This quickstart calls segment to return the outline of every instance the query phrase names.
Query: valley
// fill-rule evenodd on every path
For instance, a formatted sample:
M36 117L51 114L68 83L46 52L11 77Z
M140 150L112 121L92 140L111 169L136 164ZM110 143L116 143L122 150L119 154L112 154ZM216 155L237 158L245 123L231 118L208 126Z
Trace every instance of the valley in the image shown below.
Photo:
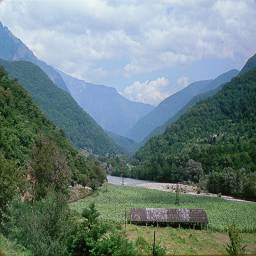
M256 255L256 38L256 2L252 1L117 1L107 0L71 1L0 1L0 256L110 256L225 255L229 256Z

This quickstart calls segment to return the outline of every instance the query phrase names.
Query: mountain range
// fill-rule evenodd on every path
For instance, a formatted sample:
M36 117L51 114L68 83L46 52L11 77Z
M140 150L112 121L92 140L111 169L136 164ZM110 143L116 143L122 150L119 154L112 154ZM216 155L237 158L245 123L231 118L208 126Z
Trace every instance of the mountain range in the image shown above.
M30 62L24 61L17 61L11 62L3 60L0 60L0 65L3 66L11 77L17 79L20 84L31 94L34 102L39 106L41 110L47 117L50 120L58 127L62 129L67 137L77 148L86 149L96 154L104 154L114 152L118 152L119 150L112 140L94 120L91 116L86 113L76 102L69 93L57 87L41 69L41 68Z
M119 94L115 88L110 87L102 85L99 85L88 83L82 80L77 79L62 72L60 73L66 84L70 92L73 97L83 109L87 112L106 130L119 135L123 136L127 136L128 132L138 120L144 116L152 110L153 106L128 100L120 94Z
M0 22L0 58L5 60L12 61L23 60L31 62L40 67L45 72L56 86L70 93L81 107L94 118L101 127L106 130L122 136L127 136L129 129L131 129L137 121L148 113L153 109L153 106L137 102L130 101L117 92L116 89L108 86L89 83L71 76L60 71L40 60L34 54L22 41L13 35L9 29Z
M33 63L39 66L49 77L58 87L66 91L68 91L68 90L62 78L59 74L54 68L42 61L38 59L30 49L19 39L12 34L9 29L0 22L0 58L11 61L21 60L25 60Z
M234 77L238 74L238 70L231 70L211 80L198 81L191 84L173 95L170 96L163 101L147 115L140 119L130 131L128 136L137 142L146 141L145 138L149 138L155 134L154 130L163 125L176 115L180 111L191 101L194 97L206 92L211 91L217 88L223 84L230 81Z
M256 158L255 153L256 115L256 54L246 64L239 75L226 84L214 95L206 99L199 102L190 108L168 127L163 134L152 138L136 153L133 172L132 176L139 178L173 182L188 180L198 182L203 175L207 175L207 186L208 191L216 193L222 193L240 196L256 198L255 179Z

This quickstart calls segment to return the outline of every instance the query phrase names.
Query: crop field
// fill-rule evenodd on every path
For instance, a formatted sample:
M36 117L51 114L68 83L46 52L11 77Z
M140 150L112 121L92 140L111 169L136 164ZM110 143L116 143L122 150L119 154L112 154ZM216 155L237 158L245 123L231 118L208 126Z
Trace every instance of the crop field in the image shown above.
M109 186L104 186L90 196L86 198L71 204L71 208L80 212L92 202L94 202L97 208L101 214L101 218L106 221L112 221L118 223L124 223L125 211L131 208L142 207L173 208L178 208L175 204L175 193L165 192L135 187L118 186L108 185ZM256 232L256 203L250 202L240 202L228 201L224 199L216 197L217 198L210 197L196 196L181 194L180 197L180 203L179 208L202 208L206 210L209 221L208 229L210 230L223 232L229 224L235 223L242 232Z

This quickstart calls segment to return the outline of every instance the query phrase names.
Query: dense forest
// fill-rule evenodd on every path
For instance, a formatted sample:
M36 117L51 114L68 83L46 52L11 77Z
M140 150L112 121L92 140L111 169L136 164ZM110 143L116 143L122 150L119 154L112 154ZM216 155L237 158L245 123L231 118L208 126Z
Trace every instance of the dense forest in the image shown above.
M55 175L66 175L69 183L80 183L84 185L88 185L95 187L101 184L105 178L104 172L97 161L91 157L87 157L82 152L78 152L67 140L64 136L62 131L58 129L49 121L45 118L37 106L34 105L31 98L25 90L15 81L10 80L6 72L1 67L0 72L0 156L1 166L5 166L8 170L6 180L12 182L13 177L18 173L24 175L32 175L37 168L41 176L45 178L45 182L51 183L51 179L56 179ZM57 171L54 175L47 172L48 169ZM62 169L64 173L59 173ZM4 184L6 185L8 189L8 184Z
M194 182L199 182L204 183L207 189L211 192L229 194L244 197L256 199L256 154L256 140L255 136L256 132L256 69L252 70L240 75L225 85L223 89L214 96L197 104L190 109L168 128L163 135L154 137L142 148L136 153L134 162L135 166L129 174L134 177L139 178L173 182L188 180Z
M118 152L119 148L114 143L98 124L84 111L77 104L70 94L57 87L40 68L30 62L22 61L11 62L0 60L0 64L6 69L12 78L16 78L19 82L27 91L31 93L34 102L39 106L41 110L47 117L50 120L58 127L62 129L67 137L77 148L90 150L94 153L99 154L104 154L112 152Z
M129 136L136 141L140 142L144 140L148 140L153 134L155 129L165 124L169 120L173 118L196 96L217 89L222 85L228 82L239 73L237 70L231 70L220 75L214 79L198 81L194 82L172 95L171 95L165 99L149 113L140 119L134 126L130 131Z

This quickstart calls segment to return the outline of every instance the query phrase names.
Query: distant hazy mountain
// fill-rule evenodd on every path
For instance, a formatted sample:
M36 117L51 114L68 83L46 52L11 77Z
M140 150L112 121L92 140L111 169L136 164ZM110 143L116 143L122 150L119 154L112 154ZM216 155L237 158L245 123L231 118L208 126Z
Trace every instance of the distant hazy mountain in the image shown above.
M213 90L225 83L230 81L232 78L238 74L238 70L231 70L223 74L212 80L207 80L195 82L191 84L182 90L171 96L167 98L148 114L144 117L140 119L130 131L129 133L129 137L136 141L142 141L154 131L154 129L163 125L170 119L172 118L196 96L203 93Z
M119 94L115 88L109 87L102 85L98 85L87 83L81 80L72 77L61 72L60 72L71 94L84 110L88 112L105 130L110 131L114 133L119 135L126 136L129 130L137 121L148 113L153 109L153 106L146 104L131 101Z
M125 153L129 155L131 155L137 150L139 145L137 143L130 139L126 137L115 134L111 132L107 132L108 134L112 139L123 151Z
M0 58L3 59L11 61L20 60L24 60L29 61L39 66L59 88L60 88L67 91L67 88L62 78L56 70L52 67L48 65L44 62L38 59L33 53L21 40L17 38L11 33L7 27L3 26L3 25L0 21Z
M39 106L41 110L47 117L50 120L58 127L62 129L69 140L78 148L85 148L91 150L95 153L100 154L104 154L112 152L117 152L118 148L111 139L104 131L76 102L69 93L66 92L57 87L39 67L30 62L24 61L19 61L11 62L3 60L0 60L0 65L4 67L12 78L16 78L21 85L31 94L34 102Z

